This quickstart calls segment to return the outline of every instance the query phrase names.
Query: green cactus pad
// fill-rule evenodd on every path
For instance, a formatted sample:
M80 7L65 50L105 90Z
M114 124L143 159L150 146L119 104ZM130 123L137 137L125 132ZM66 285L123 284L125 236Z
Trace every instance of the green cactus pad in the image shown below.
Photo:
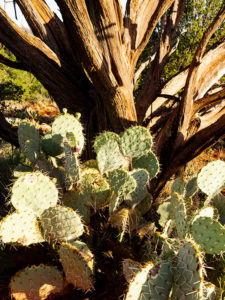
M165 226L167 222L170 218L170 213L171 207L170 209L171 203L169 202L165 202L163 203L158 206L157 212L160 216L159 223L163 228Z
M176 205L177 209L175 213L175 223L177 232L180 239L184 239L186 235L187 231L188 224L187 223L187 216L185 203L182 197L178 195L177 201L179 202Z
M62 243L61 248L60 246L59 252L60 260L64 270L66 277L66 282L73 284L77 288L81 289L85 291L88 291L93 288L93 282L94 260L93 255L90 250L85 243L80 241L76 241L71 243Z
M138 262L134 261L130 259L124 259L122 263L123 270L123 274L127 282L130 282L138 271L140 270L141 266L142 265Z
M119 148L118 142L110 139L111 140L106 141L99 149L98 151L96 160L97 160L98 167L101 173L114 170L119 168L127 164L126 160L122 154Z
M94 146L94 150L97 154L102 145L104 145L108 140L112 140L119 141L120 138L119 135L113 132L106 132L102 133L95 138L93 148Z
M180 178L176 178L174 182L173 183L171 190L171 197L170 214L170 219L174 220L175 218L177 207L178 202L179 204L179 197L184 195L185 191L185 183Z
M134 126L129 128L122 134L120 141L121 148L124 155L128 157L139 157L145 155L149 152L150 152L152 144L152 138L150 132L144 127L138 126Z
M175 280L173 291L171 299L174 300L181 300L179 299L191 300L202 299L203 293L203 261L199 250L196 244L190 241L184 243L180 248L178 254L178 258L176 271Z
M220 193L220 194L217 195L213 198L212 203L213 206L216 207L219 213L219 220L222 225L225 225L225 196Z
M219 193L225 186L225 162L218 160L217 160L207 164L206 166L202 168L198 175L197 180L198 185L201 190L206 194L211 197L212 197Z
M149 275L145 283L142 288L141 294L139 299L143 299L142 300L146 299L163 300L167 300L169 299L169 295L172 287L173 273L172 268L173 270L172 262L170 261L161 261L160 263L156 265L150 270Z
M67 180L72 182L71 186L72 185L73 187L73 183L77 183L79 181L80 177L80 173L79 162L77 156L73 151L69 144L66 142L64 142L65 160L65 169L67 177Z
M108 180L111 187L115 194L119 196L125 196L131 193L136 190L137 185L136 181L133 176L126 171L122 169L119 169L109 172Z
M83 194L78 191L74 190L64 193L63 196L62 201L64 205L71 208L75 211L77 211L80 216L81 216L82 220L85 224L89 224L90 220L90 211L89 207L86 206L86 199L85 199Z
M150 152L143 156L133 158L132 160L132 164L133 168L142 168L147 170L149 174L150 178L153 178L158 174L159 170L159 163L157 158L154 153L150 151Z
M100 209L106 206L108 202L108 200L110 193L109 185L106 179L102 177L102 175L98 173L95 174L91 173L90 174L86 173L86 174L82 176L82 179L80 185L84 199L85 199L87 205L92 207L96 209Z
M39 172L32 173L27 173L21 176L17 179L13 185L12 189L11 202L14 207L19 210L22 210L27 208L32 209L34 213L38 216L47 208L56 205L58 198L58 191L55 185L48 176L46 176Z
M182 196L183 194L184 196L185 190L185 185L184 181L180 178L179 177L175 179L171 188L171 194L176 193L177 193Z
M191 234L196 242L199 244L202 250L209 254L219 254L225 251L225 228L217 221L209 217L197 217L199 218L195 218L192 224L191 229Z
M81 221L81 217L72 209L68 207L58 206L46 209L41 215L40 218L40 222L42 234L45 240L49 242L54 242L58 241L58 242L74 240L83 234L84 230L83 225Z
M28 267L16 273L11 279L9 287L11 296L16 300L27 299L27 300L36 299L43 300L47 299L50 295L62 292L64 285L62 273L55 267L53 266L38 265L40 266L36 266Z
M72 133L75 137L76 141L76 145L80 148L79 154L82 150L84 146L84 140L83 129L81 124L78 119L74 117L74 116L67 113L57 116L52 125L52 134L55 135L55 134L60 135L64 138L67 138L68 134L68 133Z
M149 175L147 171L143 169L136 169L132 171L131 170L130 175L135 179L136 183L136 187L134 191L129 194L126 198L127 202L126 200L127 205L133 208L137 205L148 195L147 184L149 179Z
M186 197L188 198L194 196L195 192L196 193L198 189L197 181L197 177L192 178L188 183L187 183L185 191L186 191L185 196Z
M36 243L40 243L44 241L41 235L41 233L38 227L38 223L36 217L32 211L27 209L23 211L17 212L17 211L7 216L1 221L0 226L0 237L3 243L16 243L25 246Z
M109 199L109 215L111 216L117 209L121 203L122 199L117 194L112 191L111 191Z
M46 133L42 139L41 144L42 150L48 155L54 157L61 155L63 152L62 142L63 140L62 136L58 134L52 135L52 133Z
M25 154L28 159L32 162L34 162L38 159L40 150L40 136L38 131L35 127L34 125L27 121L21 122L18 128L18 138L21 149Z
M148 263L139 269L139 270L135 275L129 284L128 291L126 295L125 300L137 300L141 299L144 300L144 298L141 298L141 294L143 286L147 283L146 282L148 275L149 271L153 268L154 264L150 262Z

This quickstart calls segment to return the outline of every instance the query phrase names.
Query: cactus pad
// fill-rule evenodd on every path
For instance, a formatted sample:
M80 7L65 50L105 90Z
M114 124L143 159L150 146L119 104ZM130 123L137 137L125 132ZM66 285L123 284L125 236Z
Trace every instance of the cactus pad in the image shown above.
M85 200L83 193L82 195L79 191L73 190L71 191L69 191L63 194L63 198L62 200L64 205L73 209L73 210L78 212L82 219L83 222L87 224L90 222L90 211L89 207L86 206L86 198Z
M190 197L195 196L193 195L197 192L198 188L197 181L197 177L192 178L187 184L186 187L185 191L186 189L185 197Z
M38 131L35 127L34 125L27 121L21 122L18 128L18 138L21 149L25 154L28 159L32 162L34 162L38 159L39 155L40 147L40 136Z
M78 182L80 178L80 171L79 164L77 156L73 151L69 144L66 142L64 142L65 160L65 165L66 177L67 175L66 181L71 182L71 186L70 190L72 188L73 184Z
M101 146L105 144L108 140L112 139L113 140L119 141L120 138L119 135L113 132L106 132L108 131L104 132L99 135L95 138L93 148L94 146L94 150L97 154Z
M132 171L131 170L130 175L135 179L136 183L136 187L134 191L130 193L126 199L127 200L126 202L130 207L134 207L138 204L148 195L147 184L149 179L149 175L147 171L143 169L136 169Z
M120 142L121 147L123 154L127 157L139 157L145 155L149 152L150 152L152 144L152 138L150 132L145 127L137 126L133 126L124 131L121 137Z
M154 265L150 262L148 263L142 267L140 267L140 268L133 278L129 284L127 295L126 294L125 300L137 300L141 299L143 300L145 298L141 298L141 294L143 286L147 283L146 282L148 275L149 271L153 268Z
M158 174L159 170L159 163L157 158L154 153L150 151L150 152L143 156L133 158L132 161L133 168L142 168L147 170L149 174L150 178L153 178Z
M197 217L199 218L195 218L193 224L192 222L191 230L191 234L196 242L199 244L202 250L209 254L219 254L225 251L225 228L217 221L209 217Z
M127 163L126 159L124 157L121 152L117 141L111 139L106 142L98 149L97 156L96 160L97 160L98 167L101 173L114 170L123 166Z
M168 300L169 296L172 286L173 273L172 270L172 262L170 261L161 261L160 263L156 265L150 270L149 275L143 287L141 292L140 299L144 300L145 299L164 300Z
M58 134L52 135L52 133L46 133L42 139L41 144L42 150L48 155L54 157L61 155L63 153L62 140L63 140L62 136Z
M33 173L27 173L19 177L13 185L12 190L11 202L14 207L19 210L22 210L27 208L32 209L34 213L38 216L47 208L56 205L58 198L58 191L55 185L48 176L46 176L39 172L35 172Z
M220 194L217 195L213 198L212 203L213 206L216 207L219 213L219 220L222 225L225 225L225 196L220 193Z
M122 169L118 169L109 173L108 181L112 189L115 193L116 195L121 196L125 196L131 193L136 189L137 185L136 181L133 176L129 174L130 173Z
M198 185L201 190L206 194L211 197L212 197L219 193L225 186L225 162L218 160L209 163L201 169L201 170L198 175L197 180Z
M172 297L173 300L178 300L182 299L189 300L193 300L202 299L203 293L203 263L201 255L197 245L190 241L184 243L180 248L178 254L178 259L175 278L175 282Z
M81 152L84 146L84 140L83 129L81 124L78 119L73 116L73 115L66 113L56 117L52 125L52 134L55 135L55 134L60 135L64 138L67 138L68 134L68 133L72 133L75 137L76 141L76 145L80 148L80 152Z
M110 193L109 186L109 185L105 178L102 177L100 173L94 174L92 173L88 174L88 173L83 176L80 184L83 196L85 200L86 204L96 209L99 209L104 207L108 202L108 198Z
M80 216L72 209L67 207L59 206L55 206L57 207L52 207L47 209L41 214L40 219L41 230L43 235L44 239L49 242L56 242L69 241L77 238L83 234L84 230L83 224L82 224Z
M175 223L178 235L178 236L180 239L184 239L187 232L187 219L186 208L185 203L181 196L178 194L177 193L178 197L177 199L178 203L176 205L177 209L175 213Z
M40 265L36 266L28 267L16 273L11 279L9 287L10 287L10 292L13 297L17 300L29 300L33 299L42 300L47 299L49 295L62 292L64 283L62 274L56 267L50 266Z
M66 280L68 283L72 283L75 287L83 290L88 291L93 288L93 280L94 262L93 255L90 250L85 243L78 241L70 243L62 243L61 248L60 246L59 252L60 260L64 270L66 276Z
M36 243L40 243L44 241L39 230L36 217L32 211L27 209L23 211L13 213L7 216L1 221L0 226L0 236L3 243L14 243L21 244L25 246Z

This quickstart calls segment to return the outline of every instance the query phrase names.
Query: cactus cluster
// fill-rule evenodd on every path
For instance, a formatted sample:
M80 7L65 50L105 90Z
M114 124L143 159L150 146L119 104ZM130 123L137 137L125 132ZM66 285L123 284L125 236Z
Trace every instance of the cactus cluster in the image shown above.
M172 187L170 200L158 206L159 221L162 231L144 217L151 207L153 197L148 190L150 180L158 175L160 162L152 151L152 137L146 128L139 126L130 127L119 135L112 132L103 132L95 138L93 146L97 159L81 163L80 156L85 142L82 126L78 118L65 112L54 120L51 131L41 138L34 125L23 121L18 130L21 149L26 158L26 164L18 166L14 172L15 180L11 188L11 197L9 203L12 207L10 213L0 221L0 236L2 243L25 247L34 244L48 245L55 252L58 259L57 267L52 265L41 265L28 267L16 273L10 280L10 294L16 299L47 299L49 295L61 295L69 283L77 289L92 293L95 287L95 279L103 275L102 249L104 244L115 245L103 254L113 258L114 248L121 247L129 248L134 240L138 241L132 250L117 251L115 256L120 258L120 264L116 269L126 281L126 291L123 299L141 300L148 299L158 300L177 299L215 299L222 292L213 285L204 281L205 270L203 261L204 253L219 254L225 252L225 230L224 197L220 192L225 187L225 163L218 161L211 163L202 169L198 175L186 184L179 178L175 180ZM192 211L195 197L199 190L206 194L205 201L198 210ZM220 178L216 178L214 174L220 174ZM100 218L99 225L94 223ZM110 237L113 231L114 237Z

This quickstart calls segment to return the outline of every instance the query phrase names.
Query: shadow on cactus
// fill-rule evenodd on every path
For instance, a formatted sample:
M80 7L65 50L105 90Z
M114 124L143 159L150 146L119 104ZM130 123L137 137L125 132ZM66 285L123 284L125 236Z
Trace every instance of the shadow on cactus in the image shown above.
M112 132L105 132L96 137L93 145L96 153L96 160L81 162L80 157L85 141L79 115L73 116L65 111L53 121L51 132L41 137L34 124L24 121L20 126L18 131L21 150L27 158L25 165L18 165L14 173L15 180L11 188L10 213L0 222L0 235L2 243L20 247L36 246L41 244L51 250L53 258L49 263L29 266L21 270L16 270L9 283L10 295L17 299L46 299L50 296L61 300L66 295L71 299L82 299L86 297L93 299L118 299L121 295L126 299L160 299L219 299L223 290L207 282L204 260L204 253L219 255L225 251L224 198L220 192L225 187L225 163L217 161L208 165L201 170L198 176L186 184L178 177L174 182L171 193L171 199L157 207L160 216L158 228L156 224L145 219L145 214L151 210L152 198L148 191L149 180L158 175L159 163L152 149L152 137L146 128L139 126L130 127L119 135ZM206 196L202 207L193 211L193 202L200 188ZM68 289L72 285L74 290ZM220 174L219 178L214 174Z

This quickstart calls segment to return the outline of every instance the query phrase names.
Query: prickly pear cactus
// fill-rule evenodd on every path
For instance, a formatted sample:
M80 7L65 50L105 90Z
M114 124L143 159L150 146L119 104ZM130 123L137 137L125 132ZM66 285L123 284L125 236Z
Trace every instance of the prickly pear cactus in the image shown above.
M45 175L40 172L35 172L31 173L26 173L18 178L13 185L12 189L12 193L10 202L16 209L21 210L28 208L30 209L38 216L46 209L56 205L58 200L58 191L55 185L48 176Z
M128 163L127 162L120 150L119 145L117 141L113 139L109 139L98 149L97 156L96 158L98 167L101 173L103 173L114 170L126 165Z
M45 240L49 242L60 242L73 240L77 238L83 234L84 228L80 216L72 209L68 207L58 206L54 207L51 207L47 209L41 214L40 219L41 232Z
M147 171L143 169L136 169L132 171L131 170L130 175L135 179L136 183L136 187L134 191L129 194L126 198L127 202L126 200L127 205L133 208L137 205L148 195L147 184L149 180L149 176Z
M125 196L134 191L137 186L137 184L133 176L126 171L122 169L118 169L109 173L108 181L112 189L115 193L116 195L121 196Z
M140 168L145 169L148 171L150 179L151 178L153 178L158 174L159 170L159 163L157 158L154 153L150 151L150 152L145 155L138 157L134 157L132 160L132 162L133 168L137 169Z
M94 208L95 210L98 209L104 208L108 203L108 199L110 194L110 190L109 185L106 179L99 173L98 172L94 173L83 172L83 174L80 185L82 193L83 198L87 206Z
M112 140L119 141L120 139L119 135L113 132L104 132L102 133L95 138L93 147L96 153L98 153L98 152L102 145L104 145L108 140Z
M38 222L35 215L31 210L27 209L22 211L17 211L13 213L6 216L0 223L0 236L3 243L14 243L23 245L27 246L31 244L40 243L44 241L44 240L38 227Z
M124 131L121 137L120 142L121 147L123 154L127 157L139 157L145 155L150 152L152 144L152 138L150 132L146 128L139 126L133 126Z
M201 170L198 175L197 180L198 185L201 190L211 198L218 194L225 186L225 162L218 160L209 163L201 169Z
M80 241L76 241L71 243L62 243L58 252L59 252L60 260L64 270L66 277L66 281L73 284L77 288L87 291L91 290L94 286L93 285L94 259L93 255L90 250L86 244Z
M217 220L211 219L213 218L202 216L204 217L201 217L195 218L191 226L191 234L196 242L198 243L203 251L210 254L219 254L225 251L225 229Z
M189 300L193 300L202 299L203 295L203 261L201 253L197 245L191 241L186 241L180 248L178 254L178 258L174 286L171 300L178 300L182 299Z
M53 266L40 265L36 266L28 267L16 273L11 279L9 287L11 296L16 300L22 300L20 299L29 300L44 300L48 298L48 296L58 293L62 292L64 286L64 282L62 274L57 268Z
M142 267L140 267L138 271L130 282L128 287L128 291L126 295L125 300L143 300L146 298L142 297L142 290L145 285L150 271L154 266L152 262L148 262L147 264Z
M84 146L84 142L85 142L83 133L83 129L81 124L77 118L70 114L66 113L62 114L55 119L52 125L52 134L55 135L60 135L64 139L68 138L68 133L72 133L75 136L77 153L81 153Z
M22 152L24 152L26 156L31 162L35 162L38 159L40 150L40 136L38 131L35 127L34 125L27 121L21 122L18 128L18 138L19 142Z
M67 185L67 189L70 190L72 189L74 183L78 183L78 182L80 179L80 170L79 163L77 155L73 152L73 150L70 145L66 142L64 142L65 161L66 179Z
M52 135L52 133L46 133L42 139L41 144L42 151L43 150L47 155L54 157L56 157L62 154L63 153L63 149L62 144L63 138L62 136L58 134Z

